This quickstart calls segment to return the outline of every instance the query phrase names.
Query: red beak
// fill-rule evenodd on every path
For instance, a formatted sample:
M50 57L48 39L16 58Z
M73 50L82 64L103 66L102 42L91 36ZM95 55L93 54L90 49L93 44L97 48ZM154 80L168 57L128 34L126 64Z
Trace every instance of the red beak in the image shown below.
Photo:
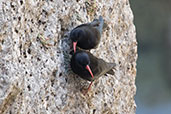
M86 68L89 72L91 75L93 79L94 77L94 76L88 64L86 67Z
M74 54L76 52L76 48L77 42L73 42L73 44Z

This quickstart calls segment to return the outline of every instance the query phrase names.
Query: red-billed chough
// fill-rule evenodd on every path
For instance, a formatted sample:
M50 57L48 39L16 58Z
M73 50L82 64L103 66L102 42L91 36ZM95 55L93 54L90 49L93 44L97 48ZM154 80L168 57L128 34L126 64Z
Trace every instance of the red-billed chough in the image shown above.
M77 74L82 78L86 80L91 81L91 82L87 90L89 90L93 81L97 79L101 76L105 74L109 74L114 75L114 71L112 69L117 65L114 63L108 63L106 62L102 59L98 58L94 56L91 53L84 51L79 50L75 53L74 53L71 59L71 63L70 61L71 67L73 72Z
M99 19L95 19L90 23L83 24L78 26L71 31L70 36L71 40L72 40L74 52L76 52L76 46L80 47L82 49L89 50L95 48L96 48L100 41L101 36L104 22L102 16L99 16Z

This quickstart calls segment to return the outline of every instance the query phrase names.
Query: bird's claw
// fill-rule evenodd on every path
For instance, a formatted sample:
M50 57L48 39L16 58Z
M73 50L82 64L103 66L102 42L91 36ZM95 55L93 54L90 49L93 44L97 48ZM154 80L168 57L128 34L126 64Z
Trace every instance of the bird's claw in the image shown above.
M82 88L81 91L82 94L85 95L88 93L88 89L86 88Z

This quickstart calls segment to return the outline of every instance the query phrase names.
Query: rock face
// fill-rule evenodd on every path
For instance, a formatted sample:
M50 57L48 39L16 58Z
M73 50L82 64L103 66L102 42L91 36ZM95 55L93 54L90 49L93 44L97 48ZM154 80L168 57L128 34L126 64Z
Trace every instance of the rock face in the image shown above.
M133 16L128 0L109 0L105 1L99 0L44 0L1 0L0 3L0 114L5 113L18 114L58 114L63 113L68 114L72 113L77 114L131 114L135 113L136 105L135 106L134 96L136 92L135 80L136 74L137 44L135 34L135 27L133 24ZM87 95L83 95L80 90L82 87L87 87L89 83L76 75L71 71L69 63L71 57L70 52L72 48L72 44L68 37L70 31L75 27L80 24L89 22L100 15L102 15L107 26L103 33L101 42L97 49L90 51L96 56L110 62L115 62L117 65L114 71L116 75L103 76L94 82L91 89Z

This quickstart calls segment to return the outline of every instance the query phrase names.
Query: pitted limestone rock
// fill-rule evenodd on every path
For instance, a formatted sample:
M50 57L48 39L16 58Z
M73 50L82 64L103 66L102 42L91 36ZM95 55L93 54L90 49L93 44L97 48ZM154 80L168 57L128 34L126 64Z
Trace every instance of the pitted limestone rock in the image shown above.
M48 0L44 1L24 0L0 0L0 75L0 106L2 113L10 113L14 114L18 113L25 114L29 113L34 114L58 114L63 113L68 114L73 113L84 114L89 113L98 114L103 113L134 114L136 107L134 97L136 90L135 83L137 51L137 44L135 36L135 28L133 22L133 16L128 0L109 0L105 1L99 0ZM87 95L85 97L80 90L83 87L88 86L89 82L81 79L71 71L69 63L71 57L70 52L72 48L71 40L69 38L69 34L72 29L80 24L89 22L102 15L108 27L103 32L101 41L97 49L90 51L96 56L103 59L108 62L115 62L117 65L115 69L115 75L103 76L96 81Z

